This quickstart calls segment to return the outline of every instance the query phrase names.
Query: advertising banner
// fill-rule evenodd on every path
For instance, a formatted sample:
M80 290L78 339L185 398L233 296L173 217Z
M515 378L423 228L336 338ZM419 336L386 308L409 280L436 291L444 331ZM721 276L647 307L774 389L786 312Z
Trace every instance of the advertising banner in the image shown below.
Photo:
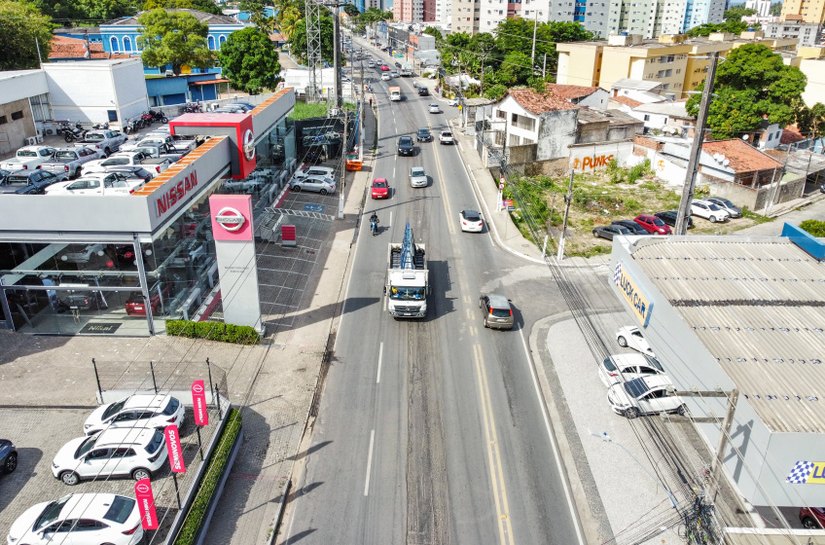
M204 426L208 425L208 413L205 392L204 380L194 380L191 386L191 393L193 405L193 411L195 424L198 426Z
M186 472L178 427L173 424L165 427L164 432L171 471L175 473L184 473Z
M140 480L135 483L134 488L136 499L141 517L141 525L144 530L154 530L158 528L158 519L156 513L155 502L150 479L146 478Z

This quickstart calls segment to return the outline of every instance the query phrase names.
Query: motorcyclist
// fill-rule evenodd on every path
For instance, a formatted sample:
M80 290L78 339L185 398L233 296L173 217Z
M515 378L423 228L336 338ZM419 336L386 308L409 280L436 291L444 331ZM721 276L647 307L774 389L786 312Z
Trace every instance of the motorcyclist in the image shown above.
M374 210L372 214L370 217L370 228L373 235L375 235L377 232L378 227L379 219L376 212Z

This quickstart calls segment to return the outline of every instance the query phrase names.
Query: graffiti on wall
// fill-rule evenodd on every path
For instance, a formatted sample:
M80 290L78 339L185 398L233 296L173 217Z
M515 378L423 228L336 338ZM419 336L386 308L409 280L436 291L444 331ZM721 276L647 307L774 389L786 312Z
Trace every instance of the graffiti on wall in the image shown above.
M605 154L580 157L573 158L571 166L573 170L580 171L592 171L601 168L605 168L614 158L614 154L609 154L605 153Z

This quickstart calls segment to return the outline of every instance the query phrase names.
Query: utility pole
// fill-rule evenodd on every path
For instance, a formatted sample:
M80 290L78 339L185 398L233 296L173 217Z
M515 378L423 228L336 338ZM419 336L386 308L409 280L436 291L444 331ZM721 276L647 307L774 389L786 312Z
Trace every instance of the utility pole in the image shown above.
M340 31L339 10L340 8L338 3L331 4L333 13L333 54L334 76L333 80L334 90L334 107L340 109L342 105L342 91L340 63Z
M344 208L346 184L346 157L348 149L348 118L346 109L342 109L343 125L343 137L341 147L341 177L340 175L341 182L339 190L339 196L338 219L344 219Z
M363 53L360 60L360 80L361 84L360 95L360 107L359 111L360 115L359 121L360 125L359 136L359 151L358 160L363 162L363 155L364 133L366 121L365 104L365 91L364 70Z
M544 53L543 67L542 70L542 79L545 79L546 77L547 56L547 53Z
M538 10L534 8L534 26L532 40L531 65L531 73L533 73L535 66L536 39L537 29L537 22Z
M574 170L571 169L568 191L565 197L565 210L563 218L563 223L557 255L557 260L561 261L564 257L564 253L566 230L573 192Z
M718 59L718 51L711 54L711 61L709 66L696 123L695 133L687 167L684 186L675 224L675 235L686 235L690 214L690 207L694 192L696 174L698 170L709 106L712 95L715 75Z

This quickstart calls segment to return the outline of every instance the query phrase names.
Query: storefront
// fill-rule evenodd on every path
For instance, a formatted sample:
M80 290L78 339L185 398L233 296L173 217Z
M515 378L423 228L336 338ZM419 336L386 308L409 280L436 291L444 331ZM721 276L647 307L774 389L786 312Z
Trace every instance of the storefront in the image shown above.
M220 316L222 303L214 303L221 281L208 199L216 193L250 194L253 216L262 212L280 193L296 166L294 131L287 117L295 104L292 89L284 89L247 114L188 114L170 122L173 132L211 136L203 144L139 190L127 196L0 195L0 214L4 219L0 231L0 324L10 329L35 334L86 334L149 335L163 331L165 318L204 319L212 315Z

